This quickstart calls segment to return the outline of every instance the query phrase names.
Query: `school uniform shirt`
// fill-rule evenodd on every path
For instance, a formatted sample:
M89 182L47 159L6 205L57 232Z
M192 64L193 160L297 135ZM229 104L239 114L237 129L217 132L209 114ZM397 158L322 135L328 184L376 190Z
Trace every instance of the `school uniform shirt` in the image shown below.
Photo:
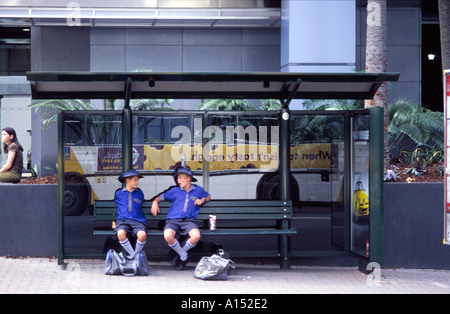
M191 187L188 191L178 186L172 188L160 195L161 200L166 201L171 201L172 203L167 215L167 219L196 219L199 213L200 209L200 205L194 205L195 200L205 198L210 195L201 186L191 185Z
M117 220L124 220L128 219L138 221L145 224L146 220L145 216L142 210L142 204L144 200L144 194L141 189L138 188L133 190L130 192L125 188L116 191L114 200L117 204Z

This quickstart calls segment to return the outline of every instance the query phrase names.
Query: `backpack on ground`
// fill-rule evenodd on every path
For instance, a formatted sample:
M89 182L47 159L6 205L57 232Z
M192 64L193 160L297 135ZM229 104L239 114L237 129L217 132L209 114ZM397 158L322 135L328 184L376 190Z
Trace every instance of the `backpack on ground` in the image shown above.
M147 276L149 271L148 270L148 261L145 252L141 250L141 252L132 256L126 256L121 253L118 253L112 249L108 251L104 267L104 275L113 275L136 276Z

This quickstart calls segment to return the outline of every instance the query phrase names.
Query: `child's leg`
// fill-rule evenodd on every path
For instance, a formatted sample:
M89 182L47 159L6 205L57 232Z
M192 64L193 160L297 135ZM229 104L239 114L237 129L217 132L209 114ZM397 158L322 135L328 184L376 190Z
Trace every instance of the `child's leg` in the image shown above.
M117 231L117 234L118 238L121 245L130 256L134 255L134 251L132 246L127 237L127 233L125 230L121 229Z
M189 239L188 239L183 247L183 250L187 252L196 246L200 240L201 236L199 229L192 229L189 233Z
M187 260L188 255L184 249L183 251L183 249L178 241L175 237L176 233L175 231L169 228L164 230L164 237L169 246L176 252L177 252L180 257L181 260Z
M146 243L146 232L144 231L139 231L137 234L137 239L135 251L138 253L142 251Z

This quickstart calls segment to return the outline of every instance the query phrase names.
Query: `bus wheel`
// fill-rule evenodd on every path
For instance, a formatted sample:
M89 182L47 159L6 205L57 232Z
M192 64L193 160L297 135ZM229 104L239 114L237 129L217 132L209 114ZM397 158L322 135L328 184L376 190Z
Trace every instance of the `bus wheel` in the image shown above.
M280 196L279 173L277 172L270 172L272 173L267 173L262 176L257 185L256 198L260 200L279 200ZM298 183L294 177L290 174L290 191L291 197L294 207L299 201L299 188Z
M65 189L64 198L64 202L65 206L64 211L65 216L76 216L80 215L84 212L88 205L89 197L89 186L85 184L66 184Z

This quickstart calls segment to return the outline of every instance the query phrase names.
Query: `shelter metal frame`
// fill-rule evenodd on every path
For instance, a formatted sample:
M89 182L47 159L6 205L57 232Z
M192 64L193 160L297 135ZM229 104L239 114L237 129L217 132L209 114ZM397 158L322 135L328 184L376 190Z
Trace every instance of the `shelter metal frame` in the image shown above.
M29 72L26 77L31 83L32 99L125 99L125 104L122 114L122 173L132 166L132 111L130 107L130 99L162 99L166 98L179 99L233 99L237 98L250 99L277 99L281 101L282 107L279 113L279 148L280 196L281 200L290 200L289 175L290 171L289 154L290 111L289 106L293 99L372 99L379 87L386 81L398 81L399 73L238 73L231 72L221 73L194 72L188 73L125 72L116 73L73 72ZM382 184L383 180L383 110L372 110L370 116L375 132L370 143L371 158L371 174L370 178L371 190L377 197L374 203L378 210L374 211L374 228L370 228L371 236L370 259L382 263L383 259L383 188ZM64 136L63 118L58 120L58 264L63 264L64 257L71 257L64 254ZM350 202L350 195L345 195L346 202ZM346 186L346 194L350 194L350 187ZM349 174L345 175L349 183ZM62 118L62 111L58 114Z

